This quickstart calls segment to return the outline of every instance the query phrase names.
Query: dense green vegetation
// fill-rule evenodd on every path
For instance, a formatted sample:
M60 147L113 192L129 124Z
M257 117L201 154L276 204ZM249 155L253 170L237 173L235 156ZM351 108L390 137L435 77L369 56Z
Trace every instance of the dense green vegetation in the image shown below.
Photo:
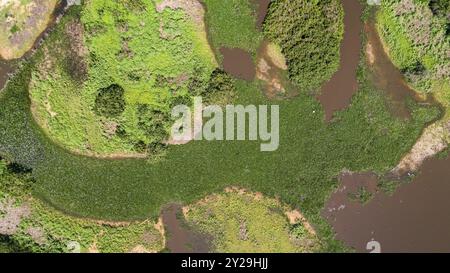
M241 48L255 55L260 43L262 39L261 33L256 30L255 5L252 1L246 0L229 0L225 1L219 0L203 0L207 8L206 22L209 29L208 33L213 47L216 51L216 55L220 56L219 50L221 47L234 48Z
M321 215L323 204L337 184L336 177L344 168L354 171L373 170L379 172L390 170L411 147L421 132L424 125L439 116L438 108L411 103L412 118L406 122L390 115L383 94L374 89L367 76L368 71L362 63L358 73L360 88L349 108L338 113L333 123L325 123L323 109L316 99L303 92L291 100L271 102L261 94L258 84L234 80L233 85L237 95L234 102L238 104L275 104L280 106L280 148L273 153L260 153L259 142L232 141L222 142L195 141L183 146L169 146L163 160L153 162L137 159L115 160L105 160L75 155L53 143L34 121L30 108L29 90L30 84L36 77L36 70L45 54L45 47L29 62L25 64L0 95L0 154L9 160L32 169L34 194L63 211L81 216L114 220L131 220L157 216L162 206L170 202L191 203L213 192L218 192L231 185L235 185L264 193L270 197L278 196L282 201L301 210L317 230L323 251L342 251L342 245L335 242L333 232ZM117 66L109 66L103 62L99 62L98 75L89 75L95 79L103 79L89 94L93 103L98 90L117 83L126 90L125 98L128 104L141 102L132 91L127 95L128 80L121 82ZM115 51L107 48L112 45L98 37L106 39L104 26L92 23L87 25L101 33L93 39L94 49L106 54L104 58L111 58ZM244 31L214 33L216 41L241 41ZM113 17L111 10L105 9L105 24L108 28ZM60 25L61 30L77 15L76 9ZM60 37L61 32L55 31L47 41L48 46ZM219 15L222 11L208 8L208 19ZM96 12L101 6L110 7L112 1L97 1ZM308 80L317 83L324 79L324 74L319 74ZM217 83L229 86L229 80L219 75ZM161 127L143 124L150 134ZM271 32L273 39L284 39L284 33ZM323 40L314 40L313 49L323 47ZM61 84L60 78L39 83ZM175 74L163 69L160 74L165 77ZM212 87L205 80L191 83ZM329 48L337 48L340 40L339 36L334 42ZM271 29L270 22L277 23L274 18L266 22L266 29ZM145 16L149 24L157 14ZM87 122L81 116L75 116L76 122ZM104 79L107 75L104 71L110 72L114 80ZM150 56L165 61L166 55ZM67 135L68 139L77 139L76 135ZM77 108L73 115L84 111ZM159 117L152 111L148 116ZM68 120L61 120L61 124L67 125ZM81 131L79 136L84 136L87 131ZM128 65L139 66L140 62ZM93 54L99 59L103 55ZM142 109L140 115L149 110ZM296 65L288 61L288 65Z
M264 25L264 33L270 40L280 45L288 63L288 75L291 81L297 85L302 90L310 92L314 92L337 71L339 66L340 46L340 42L343 36L343 9L339 0L314 0L310 1L302 0L298 1L276 0L271 4L269 12Z
M316 237L312 234L308 233L302 223L295 225L290 225L287 217L284 213L288 210L275 200L263 197L258 197L248 193L239 194L234 192L224 194L211 196L206 200L200 202L189 207L187 218L188 223L196 229L202 232L213 236L213 242L214 252L225 253L277 253L300 252L312 252L320 247ZM264 223L264 228L261 228L261 223Z
M409 83L417 90L423 92L450 92L448 86L448 80L450 77L450 28L449 5L447 0L433 0L429 1L417 0L387 0L382 2L382 6L378 13L377 20L380 33L387 46L390 55L395 65L399 67L404 73Z
M33 113L38 122L52 139L70 150L89 155L132 155L143 152L167 138L171 124L170 115L171 105L181 102L189 102L196 93L203 92L216 65L215 58L207 42L205 32L184 9L159 8L159 2L138 0L130 1L88 0L82 7L77 7L70 12L73 14L65 17L36 59L37 68L33 70L30 91L33 104ZM142 112L150 114L156 113L157 119L151 125L143 124L141 120ZM149 127L158 127L158 130L149 130Z
M124 89L118 85L114 84L108 87L100 89L96 97L94 111L99 115L104 116L108 118L112 118L116 117L120 115L124 112L125 108Z
M8 218L10 222L1 222L0 237L0 251L21 252L70 252L75 250L70 247L71 242L79 242L82 252L92 251L105 252L129 252L138 246L150 252L160 251L164 246L161 234L155 229L152 222L148 221L121 226L114 226L107 223L98 223L88 220L77 219L59 212L40 201L32 198L30 190L34 181L30 174L16 166L9 165L0 176L0 213L2 220ZM21 215L20 221L15 221L14 215ZM6 162L0 160L2 164Z

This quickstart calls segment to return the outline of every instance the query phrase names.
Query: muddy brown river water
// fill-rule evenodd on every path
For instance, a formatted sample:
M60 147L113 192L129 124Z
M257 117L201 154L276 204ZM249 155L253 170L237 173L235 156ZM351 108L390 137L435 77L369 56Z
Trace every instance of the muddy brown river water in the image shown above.
M366 248L368 242L374 240L380 243L382 252L450 252L450 159L431 159L424 164L419 175L410 183L402 186L391 196L381 192L376 193L371 201L365 205L354 201L350 201L347 194L354 191L360 186L367 186L372 193L376 187L377 180L374 175L366 174L344 175L341 179L341 186L328 202L323 213L336 231L338 239L343 241L348 246L359 252L369 252Z
M223 69L228 73L239 79L249 81L253 81L255 77L256 73L256 67L251 55L246 51L242 49L238 48L221 48L220 51L223 56Z
M392 196L385 194L377 189L378 180L376 176L370 173L360 174L343 174L340 178L341 184L338 190L331 196L324 209L323 214L333 227L339 240L359 252L370 252L367 244L372 241L379 242L382 252L450 252L450 158L444 159L435 158L426 161L415 178L410 183L402 185ZM368 62L373 62L370 66L372 72L371 79L375 86L387 96L390 108L393 114L401 118L407 119L411 116L405 102L409 98L420 100L406 84L401 72L394 66L385 52L373 22L365 24L365 30L372 57ZM362 186L373 195L373 199L364 205L349 198L349 194L355 194ZM428 99L426 103L434 103L433 99Z
M352 96L358 91L358 85L356 77L356 73L360 59L361 43L361 33L363 29L363 24L361 20L361 17L363 9L359 1L355 0L342 0L343 6L345 11L344 24L345 25L344 36L341 46L340 55L340 68L327 83L323 86L318 99L324 107L326 120L330 121L336 111L344 109L350 105Z

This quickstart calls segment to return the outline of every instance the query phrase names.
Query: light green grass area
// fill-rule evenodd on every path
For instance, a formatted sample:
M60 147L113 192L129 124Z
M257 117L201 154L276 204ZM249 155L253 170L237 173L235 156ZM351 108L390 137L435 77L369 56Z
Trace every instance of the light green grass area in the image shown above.
M229 193L211 196L206 200L190 206L187 215L187 220L195 229L213 236L213 242L214 252L225 253L276 253L309 252L319 249L319 244L316 237L306 230L302 223L291 226L285 213L288 209L281 205L278 201L264 197L258 198L249 194L241 194L234 193Z
M27 62L0 95L0 154L9 160L33 169L33 176L36 182L33 186L33 194L63 211L80 216L113 220L134 220L158 216L162 207L171 202L186 204L192 203L214 192L222 192L225 187L233 185L264 193L267 197L279 197L282 202L300 210L316 229L321 247L320 251L343 251L342 244L334 240L334 232L321 215L325 202L338 183L336 177L342 170L386 172L394 167L405 153L409 151L421 133L424 126L439 116L439 108L410 103L412 115L409 121L400 120L389 113L384 95L371 85L365 66L361 64L358 74L360 89L353 99L350 107L338 113L332 123L325 123L323 108L315 98L303 92L291 100L271 101L263 96L258 83L236 81L237 97L234 104L280 105L280 147L276 152L260 153L260 143L245 141L195 141L183 146L170 146L162 160L151 163L146 160L135 159L119 160L105 160L75 155L54 144L34 121L30 112L29 83L35 78L37 62L45 55L41 49L32 61ZM101 70L105 77L119 72L121 68L105 66ZM77 14L74 9L60 25L61 30ZM54 32L46 43L56 40L59 32ZM339 57L335 55L331 62L337 62ZM336 39L333 48L338 46L340 40ZM235 41L240 39L233 36L227 38ZM240 36L239 32L230 34ZM112 81L106 81L103 87Z
M168 8L158 12L153 1L122 1L96 0L86 2L81 11L80 19L66 19L65 26L59 27L51 40L44 47L44 53L40 55L38 68L33 73L30 91L35 117L51 138L70 150L91 155L131 154L143 152L149 144L161 142L166 136L171 124L170 117L170 107L173 103L190 100L196 90L191 89L193 81L207 82L211 73L216 67L215 58L206 40L206 35L182 9L173 10ZM120 115L112 117L100 115L93 110L97 95L102 88L107 88L112 85L119 85L125 92L124 96L126 107ZM140 120L145 114L154 116L154 120ZM158 114L161 118L155 118Z

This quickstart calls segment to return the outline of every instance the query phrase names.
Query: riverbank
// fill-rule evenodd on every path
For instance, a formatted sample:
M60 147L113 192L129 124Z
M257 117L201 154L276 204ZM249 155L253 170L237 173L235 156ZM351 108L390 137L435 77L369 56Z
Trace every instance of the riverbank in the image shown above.
M37 1L25 1L11 0L6 2L2 1L0 7L0 17L2 18L0 21L0 58L6 60L19 59L34 46L36 40L49 25L55 15L54 10L57 10L58 0L51 0L43 2Z

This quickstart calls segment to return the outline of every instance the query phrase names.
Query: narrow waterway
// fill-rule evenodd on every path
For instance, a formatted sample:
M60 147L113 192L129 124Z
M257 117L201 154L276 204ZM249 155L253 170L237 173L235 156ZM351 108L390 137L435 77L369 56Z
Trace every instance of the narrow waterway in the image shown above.
M267 15L271 0L252 0L253 4L257 7L256 8L257 16L256 14L257 20L257 27L261 30L266 16Z
M339 69L327 83L325 83L320 92L318 99L321 103L325 112L325 119L330 122L335 112L346 108L350 105L352 96L358 91L358 84L356 74L360 59L361 45L361 34L363 30L363 23L361 19L363 8L361 4L358 0L342 0L345 14L344 19L344 37L341 44L340 55L340 65Z
M8 62L1 59L0 60L0 89L1 91L9 78L9 74L14 72L14 66L12 62Z
M417 101L421 101L421 99L414 90L411 89L407 84L401 72L393 64L384 49L380 38L376 29L374 18L370 22L366 23L364 28L367 39L366 50L368 68L372 71L369 75L372 82L379 91L382 91L387 98L389 108L392 114L400 118L407 119L411 118L411 114L407 104L408 99L412 99ZM430 96L429 103L433 103Z

